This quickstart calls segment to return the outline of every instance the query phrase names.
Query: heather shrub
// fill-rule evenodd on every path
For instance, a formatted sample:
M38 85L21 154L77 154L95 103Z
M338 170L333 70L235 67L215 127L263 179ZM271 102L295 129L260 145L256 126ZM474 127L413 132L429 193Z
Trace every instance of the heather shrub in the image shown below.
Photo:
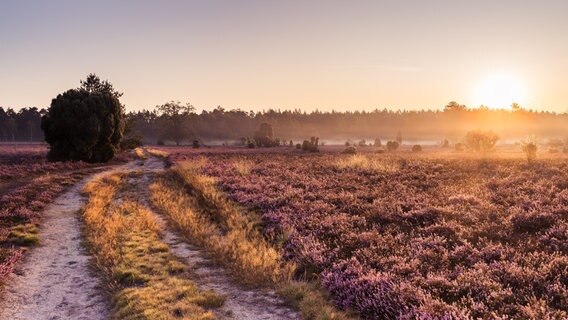
M419 145L414 145L412 148L412 152L420 152L422 151L422 147Z

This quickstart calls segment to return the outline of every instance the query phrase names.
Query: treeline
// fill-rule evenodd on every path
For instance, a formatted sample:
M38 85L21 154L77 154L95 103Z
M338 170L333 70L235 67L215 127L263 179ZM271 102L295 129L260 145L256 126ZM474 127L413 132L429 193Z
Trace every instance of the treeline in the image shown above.
M306 112L299 110L271 110L259 112L249 112L237 109L229 110L219 107L211 111L204 111L197 113L191 105L171 102L153 109L126 113L127 135L140 137L146 143L153 144L161 142L176 144L191 144L195 140L207 143L216 143L240 141L244 138L252 138L263 122L272 125L274 136L284 141L294 140L300 142L313 136L320 137L325 143L342 143L349 139L356 141L360 139L372 140L376 138L387 140L395 139L396 133L401 132L405 141L439 141L446 139L457 142L470 130L491 130L498 134L502 141L514 141L533 135L542 138L566 138L568 134L568 114L529 110L516 106L509 110L494 110L486 108L468 108L451 101L443 110L397 111L387 110L334 112L324 112L320 111ZM0 141L43 141L43 133L41 129L41 118L47 111L36 108L24 108L17 111L0 107Z
M39 109L35 107L23 108L16 112L16 111L11 108L4 109L3 107L0 107L0 141L5 142L39 142L44 140L44 136L41 127L41 117L47 113L45 109Z
M316 136L328 143L343 143L347 140L357 141L362 138L370 141L374 139L391 140L401 133L404 141L441 141L445 139L456 141L462 139L467 132L474 130L494 131L504 141L517 141L531 135L546 139L568 137L568 114L542 111L527 110L515 105L509 110L496 110L485 108L469 108L451 101L443 110L396 111L388 110L341 112L332 111L328 112L316 111L308 113L298 110L271 110L259 112L236 110L228 110L218 107L212 111L186 112L182 117L186 133L181 140L189 143L195 139L207 142L223 142L240 141L244 138L253 138L255 132L264 123L272 124L273 135L283 141L293 140L297 142ZM146 110L128 113L128 119L133 125L133 130L141 135L146 143L155 143L161 140L172 141L163 129L172 130L172 121L165 121L166 117L158 109L151 111Z

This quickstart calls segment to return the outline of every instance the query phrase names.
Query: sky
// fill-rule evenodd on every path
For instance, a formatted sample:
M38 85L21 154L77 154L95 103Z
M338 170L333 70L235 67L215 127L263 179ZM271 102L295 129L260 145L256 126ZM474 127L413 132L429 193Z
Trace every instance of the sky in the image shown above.
M172 100L191 103L198 109L211 109L217 106L257 111L270 108L314 110L431 109L441 108L452 100L471 106L507 107L512 101L532 109L568 112L568 0L522 0L464 1L460 0L338 1L293 0L285 1L257 0L150 1L140 0L103 1L69 0L0 0L0 106L19 108L28 106L47 107L56 95L76 86L91 72L114 84L124 95L121 100L129 110L148 109Z

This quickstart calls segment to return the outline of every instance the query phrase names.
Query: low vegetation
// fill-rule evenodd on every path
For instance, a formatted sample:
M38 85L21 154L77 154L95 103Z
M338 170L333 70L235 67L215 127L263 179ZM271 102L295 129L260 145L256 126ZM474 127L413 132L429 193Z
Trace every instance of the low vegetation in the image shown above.
M340 308L354 308L365 319L402 318L492 318L496 315L513 319L559 319L568 317L568 284L564 281L568 267L568 221L565 214L568 207L567 165L562 158L540 159L531 167L521 158L501 158L496 154L481 158L465 154L455 159L407 154L398 163L397 170L374 170L373 166L359 164L384 161L385 155L368 154L366 159L345 155L327 154L310 156L294 154L246 154L247 160L253 162L252 174L240 175L229 165L234 161L240 161L246 155L222 152L207 155L207 161L189 153L183 156L190 161L200 159L201 166L195 175L207 175L208 184L216 183L229 199L261 215L263 235L269 239L281 239L284 256L296 264L295 278L318 279ZM338 157L345 157L346 165L338 167ZM180 155L169 156L175 164Z

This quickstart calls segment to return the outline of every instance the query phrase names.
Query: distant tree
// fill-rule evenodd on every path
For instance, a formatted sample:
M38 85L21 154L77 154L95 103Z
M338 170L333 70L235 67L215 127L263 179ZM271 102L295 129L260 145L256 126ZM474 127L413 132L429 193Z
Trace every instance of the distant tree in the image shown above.
M515 102L516 103L512 103L511 108L512 111L522 111L523 109L519 104Z
M412 152L420 152L422 151L422 147L419 145L414 145L412 148Z
M388 151L394 151L398 149L399 145L400 144L396 141L388 141L386 145Z
M395 138L396 142L398 142L399 145L402 145L402 134L400 130L397 132L396 139Z
M106 80L101 80L96 74L92 73L87 76L86 81L80 81L81 85L79 89L85 90L89 93L95 93L108 94L117 98L118 99L122 97L123 93L119 92L120 91L115 90L112 84Z
M446 139L444 139L441 144L442 148L448 148L449 146L449 141Z
M142 133L138 130L135 129L135 119L132 114L127 114L125 117L125 124L124 135L121 141L120 146L121 150L131 150L141 146L143 137Z
M317 137L311 137L310 140L304 140L302 146L302 150L312 152L318 152L319 150L319 138Z
M536 137L532 136L521 142L521 149L525 154L527 158L527 162L530 164L534 162L536 160L537 148L537 142Z
M48 153L48 159L52 161L79 160L93 163L100 162L106 162L113 158L119 147L123 134L125 125L123 117L122 106L116 95L109 91L94 89L88 89L82 87L77 89L71 89L53 99L51 105L41 122L41 127L44 132L46 142L50 144L50 149Z
M375 138L374 142L374 146L377 147L382 147L382 143L380 139L379 138Z
M444 108L444 112L460 111L464 111L468 109L467 108L465 105L462 105L454 101L450 101Z
M190 125L190 115L196 110L190 103L182 104L178 101L171 101L156 107L156 108L160 117L160 130L162 139L171 140L175 142L177 146L183 141L189 139L193 140L196 136L196 133Z
M358 144L360 147L364 147L367 146L366 141L367 140L363 139L359 141Z
M277 142L273 137L273 129L271 124L267 123L261 123L259 127L254 133L253 137L255 141L257 146L262 147L273 147L278 145L279 141Z
M471 131L466 134L465 141L465 147L470 150L476 152L488 152L494 149L496 144L499 139L498 135L490 131L482 131L479 130L475 131Z

